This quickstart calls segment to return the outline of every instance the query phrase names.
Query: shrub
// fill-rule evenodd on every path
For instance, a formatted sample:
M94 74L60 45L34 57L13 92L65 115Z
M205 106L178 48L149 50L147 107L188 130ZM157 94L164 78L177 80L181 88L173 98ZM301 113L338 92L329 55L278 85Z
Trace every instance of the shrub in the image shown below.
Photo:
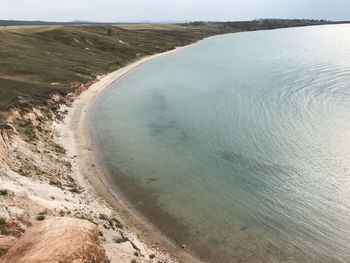
M19 174L23 176L28 177L30 176L30 174L28 170L28 167L26 167L22 166L18 171Z
M7 235L8 233L8 231L6 229L6 222L5 218L0 218L0 234L3 235Z
M126 237L122 236L123 237L114 238L114 242L117 243L123 243L128 241L130 240Z
M86 220L94 224L96 224L93 219L93 218L88 215L83 215L85 214L82 215L78 218L85 220Z
M49 184L53 186L54 186L58 187L62 189L62 183L58 181L54 180L50 180Z
M37 221L41 221L45 220L45 215L37 215L36 218Z
M112 29L110 28L108 28L107 31L107 35L111 36L113 33Z
M115 218L112 219L112 220L115 224L116 227L122 229L123 227L123 226L119 220Z
M81 193L81 192L78 188L74 187L76 188L70 188L69 191L73 193Z
M108 220L108 218L105 214L101 213L99 215L99 219L104 220Z
M64 154L66 153L66 149L60 145L56 143L53 143L52 146L53 150L58 153Z
M60 95L65 96L69 94L70 93L74 92L75 88L74 90L74 87L64 87L66 88L62 88L56 91L60 94Z
M71 169L72 168L72 164L68 161L62 161L63 166L64 165L69 169ZM74 182L74 179L73 180Z
M37 139L37 137L32 127L28 127L24 130L24 134L28 137L26 138L30 141L35 141L33 140Z
M69 175L68 174L67 178L69 181L74 182L76 181Z
M8 249L0 248L0 257L1 257L6 254L7 250Z
M1 226L0 229L0 235L8 235L9 233L5 227Z
M25 120L18 120L17 124L21 127L24 128L31 126L32 124L31 120L27 119L29 120L23 119Z
M7 194L8 196L8 190L4 189L0 189L0 195L6 196Z

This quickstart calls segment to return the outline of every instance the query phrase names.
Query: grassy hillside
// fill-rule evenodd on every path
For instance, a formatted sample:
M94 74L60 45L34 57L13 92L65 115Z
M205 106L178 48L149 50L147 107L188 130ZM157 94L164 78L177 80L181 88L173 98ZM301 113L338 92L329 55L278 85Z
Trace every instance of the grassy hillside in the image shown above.
M23 107L45 102L51 92L58 92L65 93L71 90L70 83L74 81L85 82L102 73L106 73L117 69L144 56L153 54L191 43L211 35L250 30L269 29L283 27L329 23L325 21L281 20L266 20L262 21L214 23L197 23L170 25L153 25L131 24L118 26L112 25L96 25L62 26L58 25L40 26L0 26L0 111L8 109L19 104Z
M115 26L89 26L60 26L38 27L9 27L0 29L0 109L4 110L14 105L19 101L27 100L29 104L41 102L46 99L51 92L56 91L66 92L71 81L85 82L89 80L95 75L112 71L121 67L144 56L172 49L177 46L185 45L213 34L220 33L215 26L203 28L196 26L163 26L127 29Z

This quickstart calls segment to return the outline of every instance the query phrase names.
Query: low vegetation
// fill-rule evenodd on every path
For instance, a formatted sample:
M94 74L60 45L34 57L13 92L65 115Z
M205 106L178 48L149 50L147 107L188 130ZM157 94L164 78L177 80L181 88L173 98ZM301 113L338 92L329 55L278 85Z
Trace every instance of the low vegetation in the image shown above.
M18 119L16 123L17 126L19 131L20 131L25 135L27 140L31 141L37 138L35 133L33 124L31 120L29 119ZM1 82L1 76L0 78L0 84ZM1 91L1 87L0 85L0 89ZM0 100L1 102L1 98Z
M109 222L112 226L114 221L114 226L118 228L122 229L123 227L122 223L117 219L116 218L112 218L110 222Z
M6 222L5 218L1 218L0 216L0 235L7 235L8 233L7 229L6 228Z
M55 186L59 188L63 189L62 183L60 181L51 179L49 182L50 185Z
M41 212L39 212L37 216L34 218L38 221L42 221L45 220L46 216L44 216L48 213L45 211Z
M126 237L123 236L121 237L114 238L114 242L117 243L123 243L128 241L130 240Z
M8 249L0 248L0 257L4 256L6 254L7 250Z
M234 32L296 26L331 23L327 21L303 20L257 20L248 22L198 22L186 24L148 25L135 24L123 25L53 25L42 23L41 27L25 26L0 26L0 111L15 107L25 110L36 104L45 104L50 94L57 93L64 95L74 90L74 83L85 83L93 79L97 76L120 68L142 57L173 49L178 46L182 46L213 35ZM34 139L30 122L25 120L18 125L23 126L29 139ZM15 21L10 21L9 25L17 25ZM7 25L6 21L2 21L2 25Z
M31 175L29 171L30 171L30 168L25 165L23 165L17 170L18 174L19 174L26 177L30 177Z
M66 153L66 149L60 145L56 143L54 143L53 142L52 147L55 152L64 154Z
M6 189L0 189L0 194L1 196L5 196L8 195L8 190Z
M46 216L45 218L45 215L39 214L41 215L38 215L34 218L38 221L42 221L45 220Z

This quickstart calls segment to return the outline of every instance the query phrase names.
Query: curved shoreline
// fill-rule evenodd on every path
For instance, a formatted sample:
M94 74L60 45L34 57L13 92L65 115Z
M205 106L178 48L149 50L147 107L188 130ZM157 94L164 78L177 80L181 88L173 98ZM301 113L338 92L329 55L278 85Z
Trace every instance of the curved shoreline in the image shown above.
M76 156L76 162L77 164L75 173L80 173L79 177L87 180L87 182L80 182L90 191L94 191L112 206L116 212L130 224L132 232L136 232L137 236L140 236L150 242L158 244L170 254L182 262L201 262L196 257L189 252L185 251L166 236L151 222L132 207L130 203L123 195L119 189L112 182L111 178L103 165L100 165L98 158L98 153L95 149L94 143L90 133L89 120L90 113L96 102L97 98L110 88L112 84L119 80L129 72L146 63L157 58L184 50L185 48L195 45L191 44L186 46L177 48L163 53L159 53L142 59L128 65L103 77L75 99L59 129L59 134L61 142L66 149L69 156Z

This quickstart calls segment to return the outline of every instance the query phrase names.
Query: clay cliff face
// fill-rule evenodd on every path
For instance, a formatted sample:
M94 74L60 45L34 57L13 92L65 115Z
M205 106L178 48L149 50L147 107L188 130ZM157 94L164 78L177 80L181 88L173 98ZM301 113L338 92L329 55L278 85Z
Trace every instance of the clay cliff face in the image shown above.
M98 239L99 232L96 226L88 221L70 218L53 218L37 223L28 229L23 235L8 251L5 257L0 260L1 263L62 263L98 262L102 263L109 262L105 254L104 250L101 246Z
M82 172L78 164L82 161L74 147L65 148L59 143L70 138L69 134L61 133L62 120L68 113L70 99L63 104L59 104L61 97L57 95L53 97L48 107L36 108L27 111L13 110L0 114L5 121L0 121L0 263L9 262L23 262L27 263L56 262L102 263L107 262L116 263L145 262L178 262L168 252L158 244L144 239L142 234L120 214L96 193ZM90 167L91 163L85 166Z

